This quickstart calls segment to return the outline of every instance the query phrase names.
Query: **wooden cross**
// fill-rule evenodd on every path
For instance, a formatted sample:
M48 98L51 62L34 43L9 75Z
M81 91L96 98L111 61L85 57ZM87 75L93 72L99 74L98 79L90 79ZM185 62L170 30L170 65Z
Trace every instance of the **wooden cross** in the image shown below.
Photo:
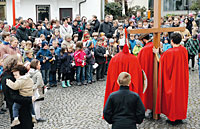
M154 47L157 48L160 46L160 34L163 32L169 32L180 31L184 31L185 29L185 27L175 27L165 28L161 28L161 0L154 0L154 27L150 29L133 29L129 30L129 33L132 34L150 33L153 33L153 39ZM157 85L158 79L158 62L156 56L154 56L154 64L153 81L153 118L157 120L159 115L155 114L156 100L157 95L157 91L158 83ZM153 53L153 50L152 51Z

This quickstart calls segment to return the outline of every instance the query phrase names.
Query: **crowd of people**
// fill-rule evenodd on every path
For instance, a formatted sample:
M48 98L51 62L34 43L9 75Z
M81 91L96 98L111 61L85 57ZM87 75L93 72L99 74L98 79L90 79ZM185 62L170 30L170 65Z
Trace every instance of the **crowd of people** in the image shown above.
M143 18L139 11L135 17L134 14L131 18L125 19L124 23L119 23L118 19L114 20L112 15L107 15L101 23L94 14L91 19L87 20L83 15L82 19L78 14L73 21L70 17L64 18L60 21L52 19L50 22L46 17L44 21L37 21L36 23L29 17L26 21L21 17L17 18L15 26L9 26L6 22L0 21L0 61L1 86L0 90L4 92L0 94L3 96L10 113L11 120L14 120L11 126L22 125L27 128L29 127L22 124L27 124L20 114L26 115L32 109L30 105L33 99L33 105L35 112L32 112L32 115L38 122L43 120L40 115L40 110L41 100L44 100L44 87L50 88L58 86L57 85L60 81L63 88L70 87L73 85L80 86L95 83L95 81L104 81L111 58L121 51L120 46L123 46L128 39L128 45L130 53L137 56L140 51L148 42L152 41L153 34L144 35L136 34L129 34L127 40L125 38L124 29L143 29L152 28L154 23L153 18L151 19ZM185 32L179 32L182 36L182 45L187 48L189 57L192 61L192 65L191 70L194 71L196 57L200 52L199 45L200 36L194 15L191 14L187 16L183 15L179 16L162 18L162 27L186 27ZM161 38L161 54L173 47L170 43L170 33L162 33ZM32 89L26 87L12 86L15 81L26 80L23 78L30 78L33 80ZM19 105L29 105L24 110L19 109L21 106ZM3 107L0 112L2 114L6 111ZM19 114L14 113L18 108L19 110ZM18 72L18 77L15 76L14 72ZM0 106L4 103L1 99ZM25 117L26 118L32 120L31 115L29 118ZM30 90L27 94L26 89ZM25 87L25 94L23 94L24 90ZM21 66L23 63L24 67ZM14 91L19 90L19 92Z

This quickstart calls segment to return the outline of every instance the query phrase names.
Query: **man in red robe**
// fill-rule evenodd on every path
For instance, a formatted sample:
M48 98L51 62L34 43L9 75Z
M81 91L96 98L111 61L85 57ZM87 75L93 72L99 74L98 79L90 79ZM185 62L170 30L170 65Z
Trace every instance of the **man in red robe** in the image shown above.
M117 82L117 79L120 73L122 72L126 72L130 73L131 77L131 83L129 87L130 90L135 92L139 94L142 99L143 91L143 76L141 67L137 58L133 55L129 53L129 50L127 44L125 44L124 47L122 46L120 46L121 51L123 49L123 51L114 56L111 60L109 64L107 77L107 81L105 95L104 104L104 106L108 98L111 93L119 90L119 86Z
M186 49L180 45L180 43L182 39L181 35L178 33L173 33L171 37L171 43L173 47L165 52L166 53L163 53L160 59L159 65L158 86L157 93L156 114L160 114L161 113L165 114L168 118L170 120L166 121L172 124L176 124L180 123L184 119L186 119L187 115L188 94L189 83L189 79L188 58L188 53Z
M144 105L146 109L148 109L152 110L153 108L153 63L154 59L153 50L153 44L151 40L150 41L150 37L149 34L143 34L139 37L140 41L141 39L145 45L141 50L138 55L138 59L140 63L141 67L144 71L147 77L147 82L148 86L145 93L144 94L142 100ZM148 117L151 118L153 117L152 112L151 112Z

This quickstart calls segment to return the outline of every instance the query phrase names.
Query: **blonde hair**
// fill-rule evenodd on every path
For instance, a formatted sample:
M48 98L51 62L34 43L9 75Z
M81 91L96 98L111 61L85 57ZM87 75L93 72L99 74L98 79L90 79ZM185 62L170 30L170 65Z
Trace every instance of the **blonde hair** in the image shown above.
M10 40L11 43L16 40L18 40L16 37L12 36Z
M120 86L129 86L129 85L131 81L131 75L129 73L125 72L121 72L118 77L117 83L118 82Z

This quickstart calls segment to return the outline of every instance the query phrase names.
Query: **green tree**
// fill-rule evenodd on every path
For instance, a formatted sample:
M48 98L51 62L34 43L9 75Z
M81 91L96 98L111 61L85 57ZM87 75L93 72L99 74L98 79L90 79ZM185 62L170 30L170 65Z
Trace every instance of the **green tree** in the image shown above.
M200 0L196 0L195 3L194 1L190 7L190 10L196 11L195 12L197 15L200 9Z
M126 14L126 16L131 17L133 15L135 15L136 17L137 11L140 11L142 15L143 16L144 16L144 12L148 11L147 10L144 6L142 7L141 7L137 5L136 6L129 8Z
M117 19L122 16L122 5L120 3L116 2L110 2L112 3L107 3L105 6L105 15L113 15L114 19Z

